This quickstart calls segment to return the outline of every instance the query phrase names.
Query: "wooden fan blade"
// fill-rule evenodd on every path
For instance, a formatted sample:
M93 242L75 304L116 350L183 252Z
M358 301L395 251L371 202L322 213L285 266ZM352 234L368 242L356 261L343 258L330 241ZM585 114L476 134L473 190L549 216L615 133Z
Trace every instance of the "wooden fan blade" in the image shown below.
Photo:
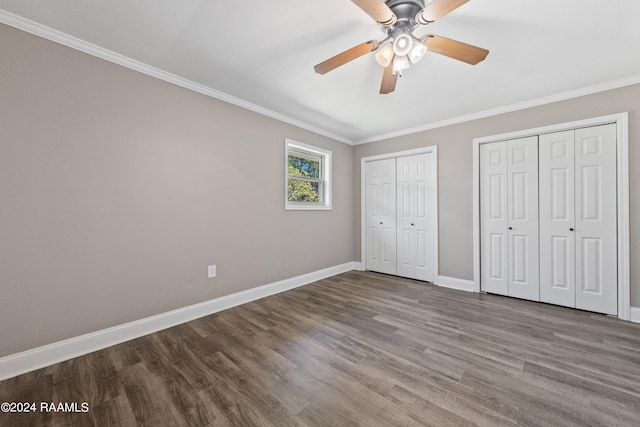
M324 74L332 70L364 55L376 49L379 43L374 40L370 40L370 41L363 43L345 51L314 66L316 73L320 74Z
M421 24L425 25L435 21L451 12L464 4L470 0L434 0L423 8L416 16L416 21Z
M380 24L387 26L392 25L397 21L397 18L393 11L381 0L351 0L354 3Z
M434 35L428 35L426 39L422 42L427 46L429 50L442 55L474 65L484 60L489 52L488 50L458 41Z
M388 94L394 91L397 81L398 75L393 73L393 60L388 66L384 68L384 71L380 90L380 94Z

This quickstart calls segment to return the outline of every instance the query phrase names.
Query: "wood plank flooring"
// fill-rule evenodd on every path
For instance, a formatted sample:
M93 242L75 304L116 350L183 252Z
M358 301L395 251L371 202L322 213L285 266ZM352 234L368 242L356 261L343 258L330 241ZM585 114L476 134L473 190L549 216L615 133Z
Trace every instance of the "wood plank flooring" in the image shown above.
M85 426L413 426L503 425L560 426L640 426L640 326L597 314L490 295L464 293L402 278L354 271L219 313L5 381L0 382L0 402L88 402L88 413L0 414L0 426L74 425Z

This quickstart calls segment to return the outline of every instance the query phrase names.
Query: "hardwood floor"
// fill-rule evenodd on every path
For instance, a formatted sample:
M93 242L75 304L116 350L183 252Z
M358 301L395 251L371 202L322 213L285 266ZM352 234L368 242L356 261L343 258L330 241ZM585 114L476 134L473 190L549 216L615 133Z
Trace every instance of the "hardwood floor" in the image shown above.
M456 425L636 426L640 424L640 326L597 314L490 295L464 293L402 278L354 271L219 313L5 381L0 382L0 402L88 402L87 413L64 413L0 414L0 426L72 425L225 426L391 426Z

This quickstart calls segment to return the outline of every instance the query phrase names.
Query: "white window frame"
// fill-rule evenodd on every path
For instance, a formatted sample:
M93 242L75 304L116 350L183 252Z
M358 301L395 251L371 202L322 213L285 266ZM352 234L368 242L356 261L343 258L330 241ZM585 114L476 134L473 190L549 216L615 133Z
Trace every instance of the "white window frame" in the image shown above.
M318 147L313 146L289 139L285 139L285 143L284 158L285 162L284 167L285 175L284 180L285 210L332 210L332 184L331 180L332 170L332 152ZM288 167L288 158L290 152L295 152L296 154L307 155L321 158L321 163L319 183L320 202L292 202L288 200L288 184L289 180Z

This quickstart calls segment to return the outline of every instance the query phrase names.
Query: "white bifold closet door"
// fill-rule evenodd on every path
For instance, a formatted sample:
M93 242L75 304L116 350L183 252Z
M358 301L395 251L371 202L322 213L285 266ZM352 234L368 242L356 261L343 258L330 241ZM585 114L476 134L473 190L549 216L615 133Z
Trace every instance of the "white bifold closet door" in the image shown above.
M365 204L366 252L366 269L373 271L390 274L396 274L396 158L366 162Z
M505 295L508 295L509 281L508 277L507 234L508 229L507 212L507 190L506 141L487 144L482 144L480 148L481 228L481 286L483 291Z
M574 144L575 130L541 135L539 148L540 166L539 170L540 182L540 276L541 280L540 293L541 301L575 308L575 211L574 206L575 194L575 167Z
M611 124L540 136L540 289L542 301L607 314L617 314L617 254L616 127Z
M435 268L434 264L436 247L437 225L436 197L437 161L435 152L365 162L365 256L367 270L427 281L435 281Z
M435 153L428 153L397 158L397 275L421 280L434 281L435 221L435 199L436 185Z
M537 136L480 145L481 237L481 278L482 290L489 292L537 301L539 300L538 223L538 146Z

